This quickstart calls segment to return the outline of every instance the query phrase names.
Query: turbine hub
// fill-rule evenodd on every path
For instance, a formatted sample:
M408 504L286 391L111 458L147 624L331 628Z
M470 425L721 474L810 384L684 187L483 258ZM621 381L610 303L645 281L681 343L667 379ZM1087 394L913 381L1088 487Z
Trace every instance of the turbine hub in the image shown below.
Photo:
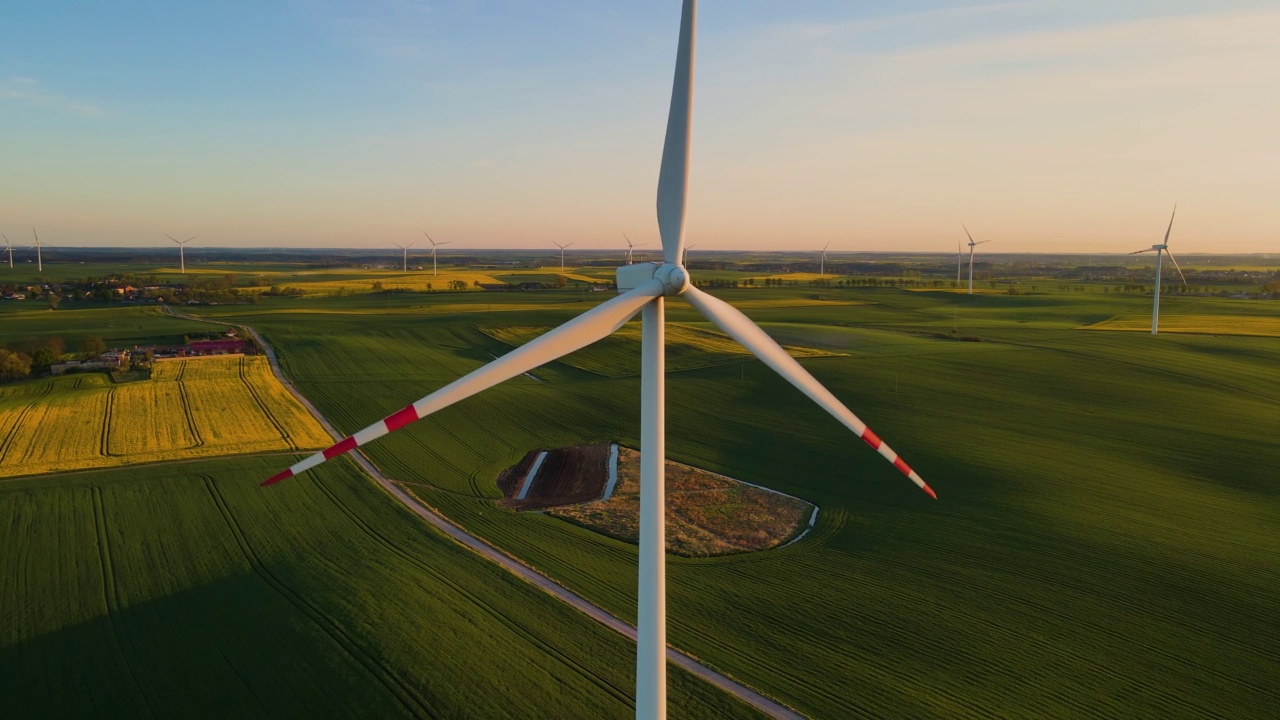
M680 295L688 288L690 280L687 270L681 265L665 263L658 267L654 277L663 283L666 295Z

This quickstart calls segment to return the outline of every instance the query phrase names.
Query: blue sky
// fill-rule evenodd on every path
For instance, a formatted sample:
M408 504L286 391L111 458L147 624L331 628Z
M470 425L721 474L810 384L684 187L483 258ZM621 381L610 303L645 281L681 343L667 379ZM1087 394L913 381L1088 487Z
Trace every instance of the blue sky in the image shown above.
M543 247L556 238L592 248L615 245L621 231L656 242L653 202L679 10L677 2L460 1L456 2L43 2L11 0L0 7L0 229L14 239L35 224L50 245L138 245L164 241L161 234L199 234L209 245L377 246L413 239L424 228L463 247ZM1274 88L1280 55L1280 2L896 2L703 0L700 6L689 238L710 248L807 248L828 242L844 250L946 250L963 222L1008 250L1097 252L1134 250L1158 239L1174 199L1182 204L1173 246L1187 252L1277 252L1280 242L1280 143L1274 130L1280 107Z

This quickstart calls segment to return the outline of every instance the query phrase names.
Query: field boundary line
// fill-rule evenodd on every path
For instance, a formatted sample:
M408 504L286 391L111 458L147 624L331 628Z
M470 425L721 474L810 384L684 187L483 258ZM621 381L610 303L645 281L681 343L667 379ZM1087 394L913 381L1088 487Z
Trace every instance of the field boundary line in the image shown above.
M305 615L351 657L365 667L402 706L413 715L416 711L428 717L432 715L430 711L403 680L398 677L392 670L363 649L343 631L340 625L329 618L311 603L290 588L267 568L252 547L215 484L209 476L201 475L207 490L233 536L242 554L255 573L276 592Z
M118 593L114 571L110 555L110 549L106 526L104 505L99 486L90 487L94 510L94 519L103 585L103 597L107 612L106 619L122 662L137 696L142 702L135 699L135 703L151 717L155 717L155 712L147 698L137 677L134 667L137 661L136 652L130 642L130 650L126 653L125 644L116 621L116 616L119 610Z
M409 493L379 471L359 449L348 454L377 484L409 510L446 535L462 545L581 612L585 615L634 642L637 638L634 627L557 582L545 574L478 536L473 535L445 515ZM668 661L771 717L792 720L803 720L804 715L710 667L686 652L668 646L666 652ZM244 324L237 326L248 332L263 350L274 374L284 387L308 410L336 442L344 437L329 421L284 375L274 351L256 329ZM165 312L177 318L226 326L234 323L204 319L174 312L165 305Z

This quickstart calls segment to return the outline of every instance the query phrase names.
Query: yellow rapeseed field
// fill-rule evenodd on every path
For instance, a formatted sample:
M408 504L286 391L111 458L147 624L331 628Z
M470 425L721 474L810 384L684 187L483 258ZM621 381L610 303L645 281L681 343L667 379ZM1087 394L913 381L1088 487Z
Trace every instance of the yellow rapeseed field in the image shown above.
M1161 315L1159 322L1159 332L1180 333L1280 337L1280 318L1268 316L1213 315ZM1081 328L1091 330L1132 331L1150 331L1152 317L1148 314L1118 316Z
M0 477L46 473L109 466L257 452L319 449L331 442L323 429L274 377L265 357L222 356L156 362L151 379L112 386L101 375L65 377L47 381L48 392L7 393L0 396Z

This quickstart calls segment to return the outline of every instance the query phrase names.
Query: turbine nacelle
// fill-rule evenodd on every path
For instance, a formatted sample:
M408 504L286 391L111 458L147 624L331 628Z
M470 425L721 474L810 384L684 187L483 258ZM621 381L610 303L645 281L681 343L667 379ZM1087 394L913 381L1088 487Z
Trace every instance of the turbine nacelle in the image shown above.
M691 284L687 270L681 265L662 262L645 262L617 267L616 278L619 293L625 293L655 280L662 284L662 296L675 296L683 294Z

